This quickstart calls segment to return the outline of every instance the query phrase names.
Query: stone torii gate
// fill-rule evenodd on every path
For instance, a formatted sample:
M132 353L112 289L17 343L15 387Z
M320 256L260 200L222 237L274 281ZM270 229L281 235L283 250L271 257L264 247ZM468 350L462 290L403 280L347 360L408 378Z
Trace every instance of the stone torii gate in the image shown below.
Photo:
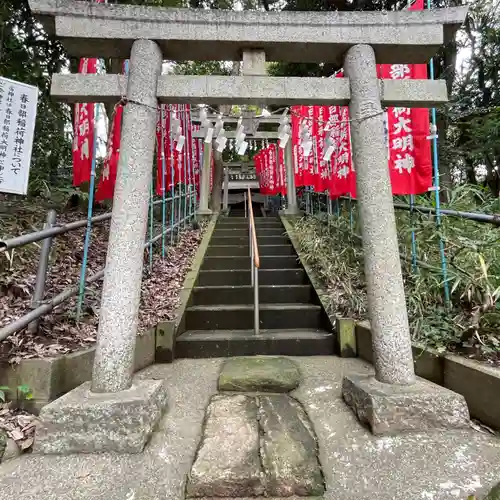
M129 75L53 75L52 97L69 102L116 102L125 97L122 138L101 304L97 346L92 380L44 408L41 415L42 423L35 446L42 452L103 451L137 452L142 449L166 402L163 381L132 379L149 191L154 150L157 103L349 105L353 151L357 174L358 205L360 210L376 377L347 376L344 380L344 397L362 421L368 422L374 431L382 425L392 431L448 425L463 425L469 415L462 398L446 390L425 384L415 378L384 135L382 106L431 107L447 102L446 82L422 80L377 80L376 63L425 63L450 39L466 17L466 7L413 12L303 12L213 11L98 4L71 0L30 0L30 8L47 30L61 39L69 54L76 57L130 58ZM161 75L162 60L243 60L243 76L195 76ZM265 61L343 63L346 78L265 77ZM289 154L287 164L289 184L293 189L293 165Z

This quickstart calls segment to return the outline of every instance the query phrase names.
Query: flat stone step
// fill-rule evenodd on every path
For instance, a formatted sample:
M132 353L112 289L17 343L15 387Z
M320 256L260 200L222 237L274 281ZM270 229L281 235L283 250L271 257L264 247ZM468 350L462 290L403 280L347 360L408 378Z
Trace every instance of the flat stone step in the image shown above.
M186 330L239 330L252 329L254 325L254 305L237 304L239 305L208 305L192 306L187 309L186 320ZM322 309L319 305L309 304L295 304L260 304L259 311L260 327L264 329L314 329L321 329L325 323Z
M201 267L202 270L236 270L241 269L250 270L251 265L250 256L206 256ZM260 269L278 269L282 268L291 269L300 267L300 263L297 257L293 256L262 256L260 259Z
M193 305L250 304L254 304L254 288L250 285L244 285L240 286L208 286L194 287L192 296L193 300ZM265 285L259 287L259 301L261 304L266 303L311 303L317 300L313 287L310 285Z
M219 391L239 392L261 392L282 393L289 392L295 389L299 386L301 379L301 373L297 363L289 358L281 356L251 356L247 357L235 357L225 361L221 370L218 381L218 387Z
M207 257L216 256L249 256L249 251L248 240L245 245L216 245L211 242L208 247L206 255ZM260 257L278 255L296 255L295 249L291 243L286 244L276 245L264 245L258 244Z
M251 275L250 268L246 270L199 270L197 286L220 286L231 285L235 286L242 285L251 285ZM265 269L259 270L258 277L260 285L282 285L305 284L309 284L308 278L306 272L301 268L294 268L292 269Z
M252 328L244 330L189 330L180 335L176 341L176 357L193 359L242 356L269 355L302 356L330 355L334 354L334 334L321 329L262 329L257 336Z
M266 479L266 493L267 497L312 496L321 496L325 491L325 484L318 458L318 449L317 440L307 414L301 405L294 399L286 395L262 395L257 398L259 405L259 424L261 431L261 446L260 451Z
M248 245L249 240L248 233L244 233L246 234L242 236L221 236L213 235L210 240L210 245ZM284 235L279 235L275 236L258 236L258 243L259 247L262 245L273 245L286 244L290 242L288 236Z
M207 409L203 437L187 481L186 492L187 497L248 497L261 496L264 492L261 467L259 427L257 417L258 406L255 398L239 395L228 396L216 395L212 399Z
M236 218L230 219L221 219L217 222L216 227L226 228L235 227L235 228L248 227L249 222L247 218L243 218L240 220ZM271 227L269 228L278 227L284 227L281 221L277 219L255 218L256 227Z
M247 226L239 228L235 228L215 227L212 237L225 237L223 236L232 237L247 237L248 239L249 230ZM257 238L268 236L281 236L286 235L285 227L265 227L257 226L256 231Z
M213 396L207 409L204 430L192 469L188 477L186 491L187 497L204 498L225 497L237 498L259 496L263 497L320 496L325 492L324 480L318 457L317 440L306 412L296 400L287 395L255 395L233 394Z

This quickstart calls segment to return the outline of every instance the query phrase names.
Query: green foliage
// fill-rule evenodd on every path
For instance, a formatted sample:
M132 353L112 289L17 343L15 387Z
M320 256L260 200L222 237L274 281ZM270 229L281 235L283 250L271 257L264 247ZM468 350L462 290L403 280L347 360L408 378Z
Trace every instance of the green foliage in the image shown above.
M33 399L33 395L32 391L28 385L24 384L17 386L16 391L17 391L18 399L30 400ZM0 402L4 403L7 399L7 393L13 392L11 388L7 386L0 386Z
M413 339L440 350L453 349L481 358L500 359L500 234L492 226L454 217L443 217L441 225L436 231L436 217L397 209L397 222L408 311ZM353 210L355 226L351 232L347 207L343 207L342 216L306 217L296 223L295 230L305 257L316 270L329 291L330 312L362 319L366 317L367 307L361 241L357 233L357 218L355 206ZM498 200L486 194L486 190L465 185L450 192L450 203L446 208L470 211L471 207L480 212L491 213L498 209ZM448 265L447 279L451 293L451 304L445 304L439 246L439 236L443 237ZM416 271L411 268L411 235L413 230L416 236L418 265ZM416 205L429 206L429 198L423 197Z

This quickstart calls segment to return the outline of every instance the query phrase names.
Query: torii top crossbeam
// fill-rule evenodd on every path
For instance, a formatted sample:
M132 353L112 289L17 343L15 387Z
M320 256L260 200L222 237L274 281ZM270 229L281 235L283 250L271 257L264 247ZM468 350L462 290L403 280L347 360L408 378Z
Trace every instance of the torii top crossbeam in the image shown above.
M170 60L240 60L242 52L248 48L265 50L267 60L290 62L342 62L341 58L349 47L358 44L368 44L374 48L378 63L426 63L442 45L447 43L464 20L467 11L464 7L420 11L374 12L276 12L182 9L104 4L67 0L30 0L29 4L33 13L38 16L47 30L60 38L71 55L82 57L109 57L128 58L134 41L138 39L153 39L162 49L164 58Z

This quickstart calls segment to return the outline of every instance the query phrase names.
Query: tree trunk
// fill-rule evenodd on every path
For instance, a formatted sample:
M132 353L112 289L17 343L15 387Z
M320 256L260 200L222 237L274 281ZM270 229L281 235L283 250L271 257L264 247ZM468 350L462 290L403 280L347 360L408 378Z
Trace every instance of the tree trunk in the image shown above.
M467 183L474 185L477 185L477 179L473 161L469 158L465 156L464 160L466 164L466 177Z

